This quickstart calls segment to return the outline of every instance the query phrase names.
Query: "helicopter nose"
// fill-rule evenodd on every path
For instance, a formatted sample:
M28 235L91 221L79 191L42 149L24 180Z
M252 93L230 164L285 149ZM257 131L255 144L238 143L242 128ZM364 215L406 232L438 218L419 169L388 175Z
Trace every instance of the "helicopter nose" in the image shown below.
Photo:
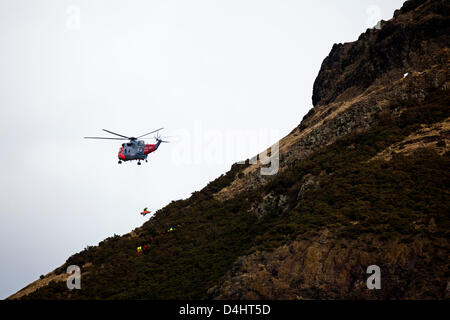
M124 160L125 160L125 156L121 153L118 154L119 158L119 159Z

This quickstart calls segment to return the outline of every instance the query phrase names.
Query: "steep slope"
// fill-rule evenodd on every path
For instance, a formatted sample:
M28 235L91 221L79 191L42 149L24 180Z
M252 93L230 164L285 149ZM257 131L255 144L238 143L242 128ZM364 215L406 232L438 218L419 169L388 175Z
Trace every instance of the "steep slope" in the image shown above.
M313 96L314 107L291 133L280 141L280 172L273 176L261 176L258 165L233 165L231 170L185 200L172 202L141 227L122 237L112 237L69 258L66 264L9 298L38 299L96 298L101 299L136 298L161 299L182 298L243 299L319 299L375 299L448 298L450 209L449 138L450 95L448 91L450 5L444 0L406 1L390 21L383 22L381 30L369 29L355 42L335 45L323 64L314 85ZM82 289L70 291L66 287L64 275L67 265L82 265ZM380 266L382 273L382 290L366 290L366 267L374 264ZM136 254L136 247L150 242L150 236L154 240L144 254ZM175 231L159 236L171 226L177 226Z
M376 123L376 115L382 112L397 113L402 111L404 102L422 102L431 91L439 90L448 91L448 72L450 64L450 54L448 45L450 41L449 8L445 1L416 1L406 1L402 9L397 10L393 19L383 22L381 30L369 29L354 42L334 45L329 55L324 61L313 88L313 100L314 108L306 115L297 129L280 141L280 169L296 160L308 156L313 152L349 133L366 130ZM243 187L251 188L267 181L267 177L260 177L257 166L251 166L245 170L242 178L236 180L227 188L218 193L218 199L227 198L228 193L232 195Z

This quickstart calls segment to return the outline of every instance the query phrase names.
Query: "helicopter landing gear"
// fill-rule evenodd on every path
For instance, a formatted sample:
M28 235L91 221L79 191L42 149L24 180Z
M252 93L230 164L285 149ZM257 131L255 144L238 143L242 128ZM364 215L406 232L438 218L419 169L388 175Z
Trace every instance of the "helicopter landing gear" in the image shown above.
M136 164L141 165L141 162L140 161Z
M123 162L120 160L119 159L118 164L121 164Z
M146 158L145 162L148 162Z

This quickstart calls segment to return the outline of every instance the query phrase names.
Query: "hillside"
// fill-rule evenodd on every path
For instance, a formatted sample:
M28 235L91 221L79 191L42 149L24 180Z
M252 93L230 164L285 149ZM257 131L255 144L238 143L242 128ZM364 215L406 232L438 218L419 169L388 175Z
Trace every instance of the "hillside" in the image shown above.
M369 29L354 42L335 45L324 61L314 84L312 99L314 107L294 130L279 142L280 171L275 176L261 176L258 165L233 165L230 170L185 200L174 201L159 211L147 222L127 235L111 237L68 258L65 264L13 295L9 299L448 299L449 268L450 210L450 157L450 102L448 73L450 61L450 3L443 0L410 0L394 13L392 20L381 22L381 29ZM382 290L366 290L366 267L374 264L380 266L382 273ZM66 268L74 263L82 269L82 290L68 290ZM136 248L148 244L145 253L137 253Z

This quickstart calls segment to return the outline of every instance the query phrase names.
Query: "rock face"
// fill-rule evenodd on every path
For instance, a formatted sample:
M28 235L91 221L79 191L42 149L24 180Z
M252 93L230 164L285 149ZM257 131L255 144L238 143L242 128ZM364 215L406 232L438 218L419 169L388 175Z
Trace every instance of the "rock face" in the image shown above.
M267 215L269 213L271 213L275 211L279 211L279 214L281 214L288 209L286 203L286 196L284 195L278 195L278 196L271 194L267 194L264 198L258 205L255 211L256 216L260 219Z
M279 142L280 146L280 171L298 159L307 157L316 151L344 136L352 133L364 131L376 124L380 114L384 112L400 114L408 104L424 102L431 93L438 91L448 95L450 62L450 29L449 6L447 1L407 1L401 10L396 11L395 18L383 23L380 30L370 29L354 42L334 46L329 56L325 59L314 85L313 101L315 106L303 119L299 126ZM243 189L251 190L270 181L271 176L260 176L258 166L250 166L243 171L243 175L215 195L217 199L228 199Z
M381 29L369 29L354 42L334 45L329 55L324 61L314 84L313 99L314 108L304 117L300 125L287 137L280 141L280 171L287 169L295 162L308 157L341 137L367 130L379 124L384 113L399 117L409 106L426 101L431 94L448 97L450 61L450 5L448 1L406 1L401 9L396 11L392 20L381 22ZM310 235L270 251L258 252L240 258L219 283L208 291L209 297L215 299L429 299L449 298L448 260L449 244L446 238L435 238L430 235L437 231L434 219L422 223L420 219L412 224L416 230L425 230L430 234L407 240L401 237L380 242L363 236L343 239L339 236L340 230L326 230L317 235ZM430 148L442 155L448 151L450 105L443 121L433 125L422 125L402 141L392 145L374 158L389 161L395 153L409 155L419 148ZM218 195L221 199L229 197L245 185L252 185L258 178L258 172L247 167L244 178L235 181ZM384 290L367 290L366 282L368 275L365 268L373 264L381 266ZM296 198L300 208L305 193L320 184L321 176L308 174L302 178L301 186ZM436 259L445 262L434 268L429 267Z
M327 104L340 99L347 99L363 92L380 79L380 75L385 75L393 71L400 71L402 75L412 70L421 71L426 66L430 66L441 63L442 56L435 52L440 52L443 47L448 47L450 31L450 26L448 22L449 10L446 1L434 1L416 0L406 2L402 9L395 13L395 19L381 22L381 29L369 29L359 37L358 41L344 44L335 44L328 57L324 60L319 74L314 83L312 100L314 106Z
M369 29L354 42L334 45L329 55L324 61L313 88L313 101L314 107L303 119L299 126L280 142L280 170L299 159L307 157L316 151L346 135L366 130L376 124L379 115L384 112L400 114L407 104L423 102L432 92L439 91L446 95L449 88L450 52L450 18L448 1L441 0L425 1L406 1L404 6L395 12L395 17L382 23L381 29ZM244 188L250 189L270 181L270 177L261 178L257 165L244 169L244 175L216 195L218 199L228 199Z
M307 240L295 241L280 247L271 252L260 252L240 258L219 284L208 291L210 297L217 299L272 299L295 300L320 299L438 299L433 290L434 284L429 282L440 282L446 275L447 267L435 268L424 274L418 270L426 270L426 264L432 262L437 255L441 259L447 259L446 251L439 248L439 245L447 245L446 239L437 239L432 242L427 239L418 239L411 243L393 242L382 243L363 238L352 240L338 240L326 230L320 234ZM372 265L380 266L382 290L368 290L367 280L372 273L366 269ZM440 283L444 288L447 282Z

